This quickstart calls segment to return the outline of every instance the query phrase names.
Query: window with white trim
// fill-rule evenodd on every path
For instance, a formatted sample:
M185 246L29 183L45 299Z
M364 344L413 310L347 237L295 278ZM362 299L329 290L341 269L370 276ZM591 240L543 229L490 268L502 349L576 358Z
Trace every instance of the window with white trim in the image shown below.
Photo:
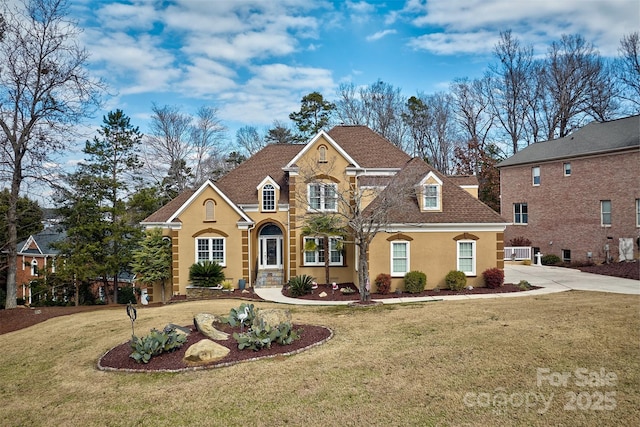
M271 184L265 184L262 189L262 211L271 211L269 212L275 211L275 193L276 195L275 187Z
M538 167L532 167L532 180L533 186L540 186L541 182L540 169L539 165Z
M563 168L564 176L570 176L571 174L571 164L570 162L567 162L563 163Z
M435 184L423 185L423 201L425 210L440 210L440 195L439 197L440 186Z
M514 203L513 207L514 211L514 224L528 224L528 208L527 203Z
M325 265L324 237L304 237L304 243L305 247L307 246L307 242L312 241L315 243L316 250L312 251L305 251L304 265ZM338 250L338 246L339 238L329 238L329 250L330 254L329 265L343 265L343 255L342 250Z
M31 266L31 276L37 276L39 275L39 271L38 262L36 259L32 259Z
M636 227L640 227L640 199L636 199L635 201L636 209Z
M392 241L391 244L391 275L395 277L403 277L406 273L410 271L409 252L410 249L408 241Z
M476 242L472 240L468 241L464 240L457 241L457 270L464 272L468 276L476 276Z
M323 145L322 145L318 147L318 162L321 163L326 163L327 161L327 156L326 158L327 151L327 147Z
M318 183L308 184L308 203L310 209L320 211L336 211L337 201L337 184Z
M607 226L611 226L611 215L612 213L611 200L603 200L599 203L601 203L601 225L607 227Z
M196 238L195 242L196 244L196 262L210 261L214 261L221 265L226 266L226 243L224 238L212 237L207 238Z

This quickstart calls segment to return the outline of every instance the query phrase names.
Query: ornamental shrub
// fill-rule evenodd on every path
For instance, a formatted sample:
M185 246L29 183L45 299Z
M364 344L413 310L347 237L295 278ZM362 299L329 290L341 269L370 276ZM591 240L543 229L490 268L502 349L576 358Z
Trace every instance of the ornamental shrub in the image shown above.
M418 271L412 271L405 274L404 279L404 290L409 293L419 293L424 291L427 282L427 278L425 273Z
M216 262L206 261L199 263L194 263L189 270L189 279L192 284L196 286L209 287L214 287L222 283L225 279L225 277L222 266Z
M314 280L314 278L308 275L299 275L291 278L288 283L289 289L292 297L297 297L301 296L312 293L312 287Z
M558 265L562 263L561 259L556 255L554 254L548 254L541 257L541 261L543 265Z
M523 236L519 236L510 240L510 245L508 246L517 247L530 247L531 245L531 241Z
M154 329L151 330L149 335L141 338L133 336L130 344L133 351L130 355L137 363L148 363L153 356L156 356L164 352L172 352L179 348L185 343L187 339L186 335L177 332L174 327L168 326L161 331Z
M445 277L445 282L447 286L450 290L457 291L463 290L466 286L467 279L464 272L455 270L451 270Z
M382 294L388 294L390 290L391 282L391 275L389 274L381 273L376 277L375 281L377 292L377 293Z
M485 284L488 288L495 289L501 287L504 283L504 274L503 270L496 268L490 268L482 272Z

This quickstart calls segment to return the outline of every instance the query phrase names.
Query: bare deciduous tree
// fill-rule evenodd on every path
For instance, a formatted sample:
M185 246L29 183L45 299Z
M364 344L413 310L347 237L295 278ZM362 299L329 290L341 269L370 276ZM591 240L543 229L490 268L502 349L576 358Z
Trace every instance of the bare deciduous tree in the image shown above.
M510 140L512 154L517 152L520 144L525 139L525 123L526 113L531 95L531 82L533 66L533 48L529 46L522 46L519 41L510 31L500 32L500 39L494 50L498 62L490 66L489 76L491 84L487 86L487 95L495 117L503 130Z
M637 31L624 36L620 41L619 56L615 64L615 69L617 77L623 85L622 97L633 105L633 111L636 113L640 112L640 33Z
M265 146L265 141L259 134L255 126L243 126L237 130L236 135L236 142L238 146L242 148L247 152L249 156L252 156Z
M592 44L587 42L581 35L563 35L560 41L551 44L544 66L543 72L539 74L543 81L545 106L543 112L547 129L547 140L566 136L574 129L584 125L584 119L588 117L603 121L609 119L617 107L613 101L614 95L614 84L603 60Z
M190 187L204 182L212 171L212 164L216 164L222 157L222 150L220 146L225 134L226 130L217 116L217 109L210 107L203 107L199 108L195 117L181 112L177 106L158 106L154 103L152 107L153 115L151 119L150 130L146 143L145 162L149 176L157 183L161 183L171 171L174 175L177 169L183 169L188 172L188 179L181 181L178 192Z
M88 53L77 44L79 29L68 19L66 2L62 0L32 0L15 6L4 4L1 13L3 21L0 43L0 133L0 173L10 184L10 196L7 214L8 230L8 266L6 308L16 308L17 222L16 210L22 183L31 173L39 171L52 154L65 148L75 125L92 111L103 88L101 83L91 78L86 68Z

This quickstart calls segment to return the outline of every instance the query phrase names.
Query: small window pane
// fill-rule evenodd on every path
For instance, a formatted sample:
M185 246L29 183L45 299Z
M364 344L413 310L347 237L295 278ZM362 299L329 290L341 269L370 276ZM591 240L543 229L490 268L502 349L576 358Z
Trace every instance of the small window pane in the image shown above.
M564 163L563 168L564 166L564 175L566 176L570 176L571 174L571 164L569 163Z
M601 202L601 221L602 225L611 225L611 201L609 200L604 200L602 201Z
M541 182L540 171L540 167L533 167L532 170L533 185L535 186L539 186Z

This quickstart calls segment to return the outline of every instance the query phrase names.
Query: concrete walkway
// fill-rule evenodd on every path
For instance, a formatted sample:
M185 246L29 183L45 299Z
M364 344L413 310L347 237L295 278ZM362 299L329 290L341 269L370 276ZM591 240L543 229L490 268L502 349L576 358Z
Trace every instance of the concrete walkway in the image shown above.
M436 297L418 297L373 299L388 304L394 304L413 302L423 302L447 300L481 299L494 298L506 298L554 293L573 290L608 292L635 295L640 295L640 281L586 273L577 270L559 267L512 265L505 265L505 283L517 283L524 279L532 285L541 287L541 289L512 293L440 296ZM346 305L351 301L325 301L309 300L284 297L279 286L274 288L255 288L255 293L265 300L284 304L325 306L332 305Z

